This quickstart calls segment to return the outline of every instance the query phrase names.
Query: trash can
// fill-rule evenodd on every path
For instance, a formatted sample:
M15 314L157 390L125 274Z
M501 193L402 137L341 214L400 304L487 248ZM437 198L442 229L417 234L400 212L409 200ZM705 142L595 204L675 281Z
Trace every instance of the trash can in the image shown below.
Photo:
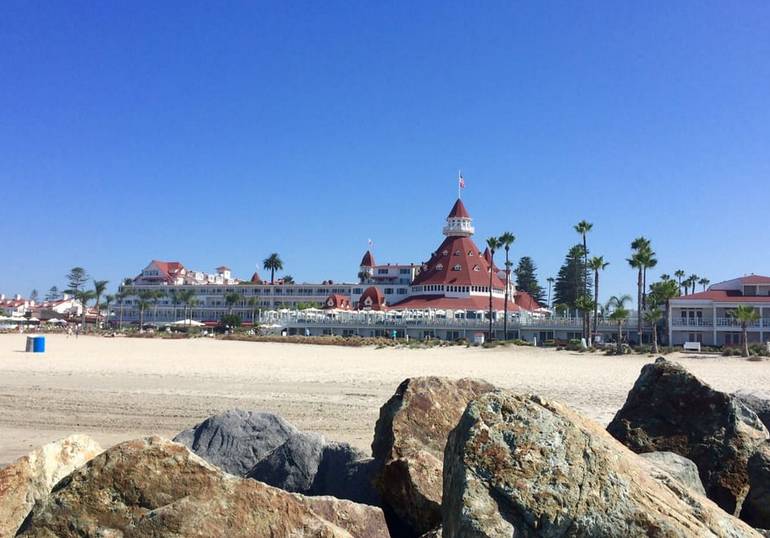
M27 336L26 339L26 346L25 351L28 352L33 352L34 344L34 337L32 336Z
M45 336L34 336L33 339L33 353L41 353L45 352Z

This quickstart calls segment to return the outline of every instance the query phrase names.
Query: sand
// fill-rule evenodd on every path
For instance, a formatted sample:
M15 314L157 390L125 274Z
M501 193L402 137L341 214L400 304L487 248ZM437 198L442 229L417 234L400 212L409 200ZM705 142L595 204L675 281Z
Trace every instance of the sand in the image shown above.
M224 341L208 339L178 340L48 336L48 351L42 355L24 353L24 335L0 334L0 464L10 462L35 447L75 432L91 435L106 447L126 439L152 434L170 437L208 416L233 407L277 412L300 428L320 432L330 439L346 441L368 451L379 408L404 378L421 375L464 376L480 377L504 388L533 392L565 402L606 425L623 402L642 366L653 357L611 357L520 347L485 349L459 347L427 349L360 348ZM692 358L677 354L671 357L719 390L730 391L741 389L761 392L770 389L770 362L751 362L736 358Z

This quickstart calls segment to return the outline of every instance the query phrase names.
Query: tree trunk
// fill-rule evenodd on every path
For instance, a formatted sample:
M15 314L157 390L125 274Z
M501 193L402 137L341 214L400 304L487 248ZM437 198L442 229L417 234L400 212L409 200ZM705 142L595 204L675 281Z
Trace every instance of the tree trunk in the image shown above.
M595 270L594 281L594 300L593 323L593 328L591 332L589 345L593 348L593 342L595 338L597 333L598 313L598 300L599 278L599 274L598 270Z
M492 315L493 304L492 287L493 275L494 269L494 265L493 258L494 254L490 251L490 257L489 280L489 340L492 341L493 337L492 330L493 332Z
M743 324L742 322L743 351L743 355L744 357L748 357L750 356L748 344L747 334L747 330L748 324L744 322Z
M652 325L652 341L653 353L658 355L659 351L657 335L657 324Z
M622 354L622 322L618 322L618 335L617 350L617 354Z
M642 295L643 279L642 268L640 267L638 271L637 284L637 322L638 344L640 346L642 345L643 333L642 305Z
M509 256L509 250L506 246L505 253L505 264L506 278L505 287L504 310L504 340L508 340L508 317L507 319L508 311L509 285L510 279Z
M144 332L143 331L144 310L144 309L145 308L140 308L139 330L140 333Z
M123 300L121 299L120 311L119 316L119 325L118 329L121 330L122 330L123 317L123 311L124 307L123 304Z

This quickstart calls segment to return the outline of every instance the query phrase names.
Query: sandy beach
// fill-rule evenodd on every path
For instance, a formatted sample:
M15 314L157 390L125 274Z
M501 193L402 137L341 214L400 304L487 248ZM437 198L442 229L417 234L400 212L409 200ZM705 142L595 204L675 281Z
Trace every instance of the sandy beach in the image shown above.
M242 342L205 339L176 340L48 336L48 351L41 355L24 353L24 336L0 334L0 464L9 463L32 448L75 432L90 434L106 447L123 440L155 433L170 437L208 416L233 407L277 412L300 428L319 432L331 439L345 441L368 450L379 408L405 377L424 375L480 377L504 388L538 393L567 403L606 425L623 402L642 366L653 357L611 357L520 347L485 349L458 347L427 349L385 349ZM716 388L724 391L747 390L762 392L770 389L770 362L750 362L735 358L693 358L677 354L671 357Z

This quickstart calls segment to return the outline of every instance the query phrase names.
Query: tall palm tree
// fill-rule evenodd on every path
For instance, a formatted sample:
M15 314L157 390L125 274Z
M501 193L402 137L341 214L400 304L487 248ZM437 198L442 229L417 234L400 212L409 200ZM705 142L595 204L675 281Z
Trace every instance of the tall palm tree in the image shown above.
M552 287L555 282L555 278L553 277L549 277L547 278L548 288L548 308L552 308L551 299L551 293Z
M225 302L228 309L228 315L232 315L233 308L238 302L242 300L242 296L240 294L232 292L234 293L229 293L225 295Z
M166 290L153 290L151 293L151 297L150 301L153 308L153 321L157 323L157 307L160 299L166 296Z
M100 301L101 297L105 292L108 284L108 280L102 280L98 281L94 280L94 294L96 314L97 317L96 322L97 327L99 326L100 318Z
M669 346L670 344L668 338L670 325L669 310L670 299L679 296L681 291L677 282L669 279L657 282L650 285L650 292L651 302L654 307L664 306L664 310L665 326L664 326L666 341Z
M702 291L706 291L706 287L710 284L710 280L704 277L698 280L698 285L699 283L702 287Z
M697 284L699 279L699 276L693 273L688 278L690 293L695 293Z
M583 287L583 294L587 296L588 268L588 259L587 238L587 234L592 230L593 224L586 221L586 220L582 220L574 226L576 232L582 236L582 240L584 264Z
M174 322L177 320L177 308L180 302L180 298L181 290L173 289L168 291L168 296L172 306Z
M256 328L257 322L257 312L259 304L259 297L253 296L248 299L247 303L251 310L251 314L252 326Z
M505 283L504 314L504 339L508 340L508 311L509 291L510 281L511 263L509 259L509 251L516 238L511 232L505 232L499 237L498 241L499 245L503 247L505 251L505 274L506 278Z
M749 305L740 305L730 312L730 316L739 321L742 331L743 355L745 357L749 357L748 336L748 326L759 320L760 316L759 312Z
M274 285L274 276L276 271L283 269L283 263L278 254L279 253L272 253L269 257L263 260L263 268L270 271L271 277L270 285Z
M664 273L660 275L660 279L663 281L666 281L671 280L671 276L669 274L665 273Z
M115 295L115 300L119 305L119 311L118 330L122 330L124 307L124 301L129 295L125 289L121 288Z
M191 304L195 301L195 294L194 290L190 289L181 289L177 294L177 300L184 306L183 311L183 319L187 320L191 320L192 318ZM189 315L188 314L188 309L190 310Z
M75 290L73 295L76 300L80 303L82 308L81 319L82 330L85 332L86 328L86 322L87 304L95 298L95 292L91 290L84 290Z
M282 279L284 284L294 284L295 282L292 276L290 275L284 275L284 276Z
M637 269L637 306L638 310L637 329L640 346L642 341L642 309L641 305L642 301L643 281L643 253L639 251L635 251L627 261L632 268Z
M583 338L586 338L589 329L587 321L589 313L595 308L595 303L588 295L581 295L576 299L575 306L581 313ZM589 341L586 345L590 345Z
M663 312L657 307L653 307L646 311L644 315L644 320L650 325L652 332L652 350L655 354L659 353L658 341L657 336L657 325L663 316Z
M493 340L492 314L493 310L493 296L492 292L494 268L494 256L495 252L500 246L498 237L489 237L486 242L490 252L489 275L489 310L488 314L489 324L489 341Z
M677 279L677 281L679 288L680 294L681 296L682 288L682 282L686 274L684 270L678 269L680 270L675 271L674 275Z
M199 304L199 300L193 291L189 289L190 295L186 299L185 303L189 311L189 315L186 319L188 320L188 326L192 326L193 314L193 309Z
M599 302L598 298L599 294L599 272L605 269L610 264L604 260L603 256L594 256L589 261L589 267L594 273L594 292L593 325L589 340L591 347L592 345L597 333L598 321L598 310Z
M631 297L625 294L621 296L612 296L608 302L606 308L611 311L609 319L617 324L618 329L617 342L617 353L622 355L622 325L628 317L629 313L625 306L627 302L631 301Z
M109 321L109 309L110 305L114 302L116 298L116 294L106 294L104 297L103 309L107 312L108 319L107 321L109 326L110 319Z
M140 290L136 293L137 299L135 303L139 311L139 331L141 334L144 330L144 315L146 310L152 306L152 302L155 297L155 293L151 290Z

